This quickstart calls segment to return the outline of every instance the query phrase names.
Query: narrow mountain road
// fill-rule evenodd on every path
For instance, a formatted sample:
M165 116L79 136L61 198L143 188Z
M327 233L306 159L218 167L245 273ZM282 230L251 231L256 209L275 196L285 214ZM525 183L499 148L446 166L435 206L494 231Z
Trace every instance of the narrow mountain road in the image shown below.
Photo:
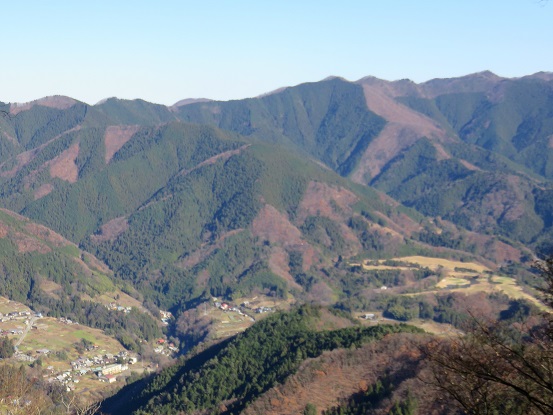
M22 342L35 322L38 318L39 317L33 316L29 321L28 319L25 329L18 340L14 345L16 347L18 347Z

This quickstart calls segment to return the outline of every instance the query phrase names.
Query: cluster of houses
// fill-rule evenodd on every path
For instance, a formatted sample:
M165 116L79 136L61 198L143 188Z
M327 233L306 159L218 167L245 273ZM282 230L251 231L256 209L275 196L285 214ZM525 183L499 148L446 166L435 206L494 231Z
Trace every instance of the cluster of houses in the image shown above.
M273 308L269 307L258 307L254 309L255 313L261 314L262 313L272 312L274 311Z
M70 325L74 325L72 324L78 325L79 323L75 321L72 321L72 320L65 317L61 317L57 319L59 320L58 321L65 324Z
M130 313L132 307L125 307L113 302L110 303L105 305L105 307L109 310L116 311L120 311L126 313Z
M0 313L0 323L4 323L4 322L25 320L25 322L27 325L29 320L33 317L39 318L43 317L41 313L35 313L29 310L22 311L12 311L5 313ZM23 334L23 330L16 328L6 330L4 329L0 329L0 335L8 335L10 334L15 335L19 335ZM35 325L33 328L37 328Z
M273 308L264 306L256 307L252 307L249 301L246 301L240 305L243 307L247 309L252 310L256 313L259 314L270 312L274 312L275 311Z
M228 303L224 302L214 301L214 303L215 307L220 309L224 311L241 312L241 310L234 306L232 306Z
M214 297L214 306L219 309L223 311L230 312L235 312L250 319L252 321L256 321L253 317L247 314L245 310L252 311L258 314L266 313L275 311L273 308L264 306L256 307L251 306L250 302L246 301L241 304L240 303L240 307L234 306L226 302L220 302Z
M23 331L18 329L12 329L10 330L0 330L0 335L9 335L7 334L19 335L23 333Z
M218 300L214 298L214 306L219 309L226 312L235 312L242 316L249 318L254 323L255 319L247 314L238 307L228 304L230 303L216 301Z
M116 382L117 378L116 375L128 369L130 365L137 363L138 360L136 356L132 356L126 351L122 351L115 355L107 353L103 355L99 355L91 357L80 356L77 360L71 362L71 370L65 371L55 374L53 366L48 367L52 375L48 379L49 382L58 382L66 386L68 391L75 389L75 384L79 382L80 377L93 373L97 375L99 381L109 383Z
M157 346L153 350L155 353L164 355L169 356L175 353L178 353L179 349L171 342L167 342L165 339L161 338L156 341Z
M170 321L173 317L172 313L168 311L159 310L160 314L162 323L167 326L169 323L169 319Z
M31 311L27 310L23 311L14 311L6 313L5 314L0 312L0 322L6 322L12 320L29 318L33 316L35 317L42 318L42 314L40 313L35 313Z
M0 313L0 318L4 321L12 320L14 319L27 317L32 315L32 311L12 311L14 312L5 313L7 314Z
M51 383L56 382L60 383L65 386L67 391L70 391L75 389L77 383L79 383L79 374L73 374L69 371L65 371L57 374L47 379ZM47 370L48 368L52 373L54 369L53 366L48 366Z

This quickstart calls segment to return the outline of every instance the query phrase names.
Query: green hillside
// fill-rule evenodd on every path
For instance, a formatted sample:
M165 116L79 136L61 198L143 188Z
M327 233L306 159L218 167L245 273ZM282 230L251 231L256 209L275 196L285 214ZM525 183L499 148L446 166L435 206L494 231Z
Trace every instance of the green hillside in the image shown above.
M109 413L123 403L127 413L144 414L170 414L180 412L206 411L210 413L238 413L259 396L297 371L303 360L318 356L328 349L358 347L365 343L382 339L385 335L402 332L416 333L421 331L404 325L365 327L351 327L330 331L315 331L312 327L327 316L317 308L303 307L290 313L271 316L233 339L210 348L163 371L140 387L140 392L130 386L133 395L127 395L125 389L117 396L105 402L102 410ZM226 402L224 410L220 406L222 402Z
M105 331L130 349L146 351L141 342L164 336L184 353L204 344L174 365L130 385L103 406L106 413L177 413L279 413L280 397L285 395L297 413L361 413L374 410L384 414L434 413L439 405L419 393L408 393L424 370L417 330L399 325L374 325L380 318L407 321L442 330L461 330L473 311L517 325L536 316L536 289L542 281L528 269L536 254L547 256L553 252L553 82L535 76L508 80L487 72L418 84L407 80L388 82L369 77L353 83L337 78L286 88L261 97L224 102L188 101L168 107L143 101L112 98L92 106L57 95L24 104L1 104L0 124L0 295L23 303L50 317L64 317ZM101 304L122 295L136 307L129 313L117 313ZM160 308L174 314L163 331L157 317ZM325 398L325 407L314 408L316 393ZM344 392L325 392L340 384ZM269 314L281 307L292 312ZM374 361L378 371L362 365Z
M552 83L539 77L505 79L486 72L455 79L435 80L419 85L400 81L393 83L372 79L353 83L337 78L290 87L263 97L224 102L196 102L169 108L139 100L121 100L113 98L91 107L78 102L60 107L41 105L41 100L14 115L0 119L0 177L0 193L4 206L46 223L74 241L80 241L110 219L128 214L165 185L176 169L152 160L136 160L131 175L141 183L140 189L133 189L133 182L122 178L112 183L115 164L130 173L130 164L118 162L126 151L142 151L135 146L130 150L131 142L149 140L152 135L164 136L169 125L176 120L210 125L248 137L270 142L320 161L342 176L355 177L358 170L367 166L367 157L381 157L365 153L388 125L399 123L404 126L401 134L415 134L416 140L408 146L384 143L377 144L375 152L384 151L386 161L368 183L426 215L439 215L473 231L498 233L536 248L551 232L543 210L532 200L550 189L552 149L549 142L553 133L552 114ZM391 114L369 111L367 102L376 102L382 98L362 89L366 84L377 88L377 93L435 121L449 139L436 145L436 137L427 136L411 124L413 119L405 110ZM495 193L517 186L512 180L522 182L516 205L522 209L520 226L510 220L505 208L480 206L474 210L471 198L490 189ZM48 178L48 162L65 151L70 154L79 145L73 176ZM131 131L134 138L114 155L105 147L109 128ZM68 213L78 212L67 229L58 228L59 199L69 206ZM464 213L451 210L470 206L472 218L469 225ZM91 188L102 189L105 199L100 202L89 197L96 192ZM77 179L89 181L74 187L66 184ZM189 150L172 148L178 158ZM55 191L41 198L50 189L46 185L56 187ZM105 158L114 157L106 169ZM75 196L77 186L84 195ZM105 171L103 178L98 176L98 171Z
M94 299L105 293L117 291L112 272L101 262L51 230L3 208L0 212L0 295L26 304L36 311L52 317L64 317L97 328L103 329L108 333L121 339L126 335L133 342L142 338L150 339L161 334L157 324L150 316L136 310L127 315L111 312Z
M541 211L536 207L532 196L551 186L550 162L553 152L549 142L553 133L552 102L552 83L533 77L516 80L505 80L490 73L483 73L451 80L438 80L405 88L401 82L391 83L375 80L380 92L401 104L436 121L445 134L457 138L440 144L448 155L445 161L443 153L438 154L431 138L427 137L410 124L412 118L406 118L403 134L419 134L415 143L404 148L390 143L391 158L368 184L386 192L391 196L426 215L443 217L471 230L497 233L535 247L538 242L549 237L551 232ZM319 160L343 176L351 176L364 162L365 152L387 124L399 120L377 115L368 110L365 100L381 99L364 95L361 85L336 79L296 86L267 96L239 101L194 103L178 108L177 115L187 121L209 124L297 149ZM517 224L506 213L507 208L473 207L472 197L490 191L497 193L513 186L512 180L522 181L523 190L516 196L517 204L523 211ZM474 223L468 223L463 212L452 211L459 206L469 208ZM506 176L497 176L498 171Z
M81 124L41 146L22 162L19 156L0 181L0 191L5 205L47 225L106 262L121 283L129 283L160 307L180 312L207 295L231 298L262 292L284 298L290 293L303 298L316 297L321 289L327 294L320 301L330 302L342 295L338 275L332 269L336 260L360 255L383 256L425 252L425 247L411 240L394 221L400 218L415 227L421 219L413 212L400 210L372 189L355 185L320 165L283 147L205 126L173 122L159 126L106 126L107 119L93 107ZM134 103L114 100L112 104L127 108ZM387 225L397 229L393 234L386 232Z
M336 78L318 83L310 83L288 88L281 92L258 98L237 101L197 103L180 107L177 113L180 119L190 122L209 124L247 136L254 136L263 140L280 143L302 151L321 161L334 170L346 176L354 169L361 155L369 143L383 128L385 121L367 109L362 89L357 85Z
M318 83L306 84L256 99L226 102L199 102L170 109L139 100L131 101L111 99L91 107L78 103L63 109L40 106L40 102L4 120L6 134L15 137L21 152L0 165L0 195L3 205L50 227L107 263L120 283L130 284L156 305L179 313L210 295L230 299L257 293L332 303L356 289L348 280L358 280L345 261L417 254L434 255L440 229L412 210L405 209L368 186L356 185L334 172L347 176L356 170L366 150L387 125L386 120L367 109L363 87L336 78ZM470 241L463 229L504 236L528 244L544 243L550 224L547 219L547 193L516 169L516 163L482 148L472 153L461 140L446 144L451 157L445 159L432 140L422 137L390 159L371 184L425 215L451 220L462 228L448 228L446 248L461 250L441 253L459 258L481 254L489 260L498 261L497 241L487 235L477 243ZM214 124L223 129L174 121L175 117L198 123ZM426 100L435 115L444 107Z

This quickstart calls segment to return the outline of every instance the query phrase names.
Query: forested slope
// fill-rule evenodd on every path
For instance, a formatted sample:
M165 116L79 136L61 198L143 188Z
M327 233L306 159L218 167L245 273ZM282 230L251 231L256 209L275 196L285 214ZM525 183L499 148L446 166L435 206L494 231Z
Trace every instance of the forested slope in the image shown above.
M179 412L194 413L206 410L210 413L238 413L257 397L276 384L281 383L298 370L303 360L319 356L323 351L341 348L359 347L365 343L379 340L391 333L407 332L416 333L420 331L408 326L380 326L364 328L352 327L337 330L317 332L313 329L318 319L324 318L324 314L319 308L303 307L291 313L271 316L235 338L198 354L162 372L146 383L142 392L138 394L134 393L134 399L126 402L126 411L138 414L154 413L159 414L167 414ZM116 405L118 399L125 399L125 389L119 395L105 402L103 410L110 414L110 405Z

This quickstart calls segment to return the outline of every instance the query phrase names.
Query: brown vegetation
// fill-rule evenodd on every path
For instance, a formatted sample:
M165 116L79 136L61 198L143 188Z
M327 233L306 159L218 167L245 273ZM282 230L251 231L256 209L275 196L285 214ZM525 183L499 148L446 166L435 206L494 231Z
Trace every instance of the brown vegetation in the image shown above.
M116 126L107 126L104 136L105 150L105 162L107 165L114 155L125 143L129 141L134 134L141 128L137 125L120 125Z
M49 194L54 190L54 186L50 183L46 183L42 185L34 192L34 200L37 200Z
M422 137L426 137L434 141L439 159L445 159L450 157L439 143L451 140L445 131L436 122L398 102L394 99L394 95L387 84L378 85L371 82L361 82L364 90L368 109L389 121L380 134L368 146L356 170L351 177L353 181L365 184L369 177L376 177L387 163L401 152L412 145Z
M334 187L324 183L311 181L308 185L303 198L298 208L297 217L300 224L309 216L324 216L334 220L343 220L345 216L350 216L353 212L351 206L358 201L358 197L350 191L340 187ZM339 207L337 211L335 206Z
M496 322L474 314L466 336L443 340L435 339L424 348L425 355L430 364L430 369L424 378L426 383L455 401L459 409L469 414L537 414L548 415L553 413L553 320L550 312L553 305L553 257L537 264L545 283L543 302L547 309L540 317L534 317L521 323Z
M289 256L287 252L282 248L277 246L272 246L270 254L268 264L271 271L283 279L287 282L289 287L296 289L303 292L303 288L295 281L293 276L288 272L290 271L289 264Z
M300 230L289 221L285 214L281 213L277 209L270 205L266 204L261 208L252 225L252 230L253 236L272 243L287 247L291 245L300 245L304 244Z
M423 337L403 334L386 336L381 342L366 344L357 349L344 350L340 349L325 353L318 358L306 360L296 374L287 379L284 384L275 386L250 405L243 413L249 415L262 413L268 415L301 414L308 403L315 404L319 414L323 410L345 403L352 395L364 392L379 379L389 378L394 380L395 391L392 396L384 399L374 413L379 414L387 414L395 400L405 399L409 392L418 402L419 414L447 414L436 400L436 396L432 391L424 390L417 376L423 369L419 345L427 340Z
M19 144L16 138L11 135L8 133L4 131L2 131L2 135L5 137L14 144Z
M268 241L273 245L280 246L288 251L296 251L301 253L303 258L303 266L304 270L308 270L315 262L319 256L316 250L302 238L301 231L289 221L285 214L281 213L277 209L270 205L266 204L260 210L252 225L252 233L254 237L258 237L262 241ZM288 278L284 273L281 277ZM278 268L272 271L277 272Z
M12 237L12 241L16 244L19 253L33 252L35 251L42 254L46 253L51 252L51 248L36 238L25 234L20 232L13 232Z
M10 170L0 173L0 177L6 177L11 178L15 176L19 170L25 166L32 161L37 154L50 144L60 138L67 134L80 130L81 125L77 125L77 126L66 131L62 133L43 144L35 148L19 154L15 157L16 165ZM7 163L5 162L0 164L0 169Z
M468 244L477 246L477 251L483 257L491 260L497 264L502 264L511 261L516 263L520 262L522 254L521 250L489 236L471 232L467 232L466 239Z
M73 183L77 181L78 177L78 168L75 162L79 152L79 143L75 143L69 147L69 148L53 159L48 163L50 168L50 174L52 178L57 178Z
M8 235L9 229L9 227L3 223L1 221L0 223L0 238L4 238Z
M30 221L26 219L28 221L25 225L25 231L32 235L44 240L52 244L57 247L69 245L75 245L67 240L59 234L44 226Z
M128 229L128 222L126 216L120 216L122 217L115 218L109 221L100 227L100 233L90 236L91 242L98 243L108 241L113 241L120 235Z
M85 252L81 252L81 253L83 260L87 265L88 266L93 268L105 274L109 274L112 272L111 271L107 265L91 254Z

